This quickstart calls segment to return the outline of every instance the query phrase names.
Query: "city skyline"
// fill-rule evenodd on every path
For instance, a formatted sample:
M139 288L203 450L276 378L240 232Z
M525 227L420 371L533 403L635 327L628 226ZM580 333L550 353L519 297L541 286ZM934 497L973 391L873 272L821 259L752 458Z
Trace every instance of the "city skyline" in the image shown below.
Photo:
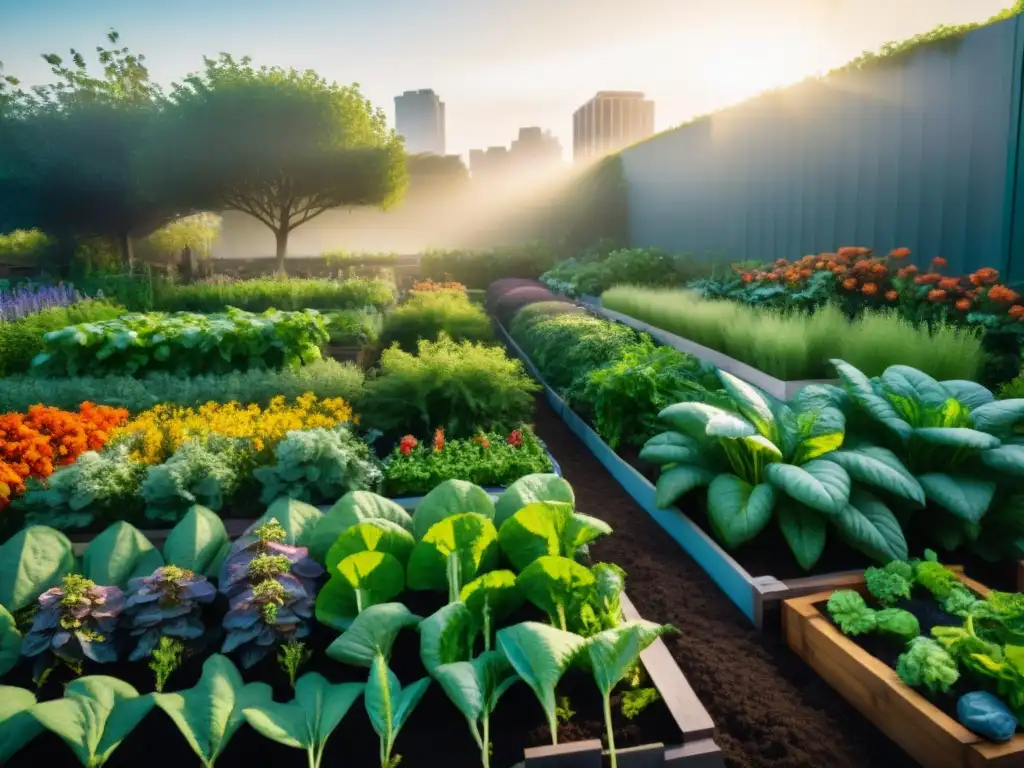
M506 145L519 126L542 126L559 139L566 161L571 156L573 112L600 90L638 90L656 103L655 133L691 118L838 66L867 50L944 25L986 20L1011 0L837 0L780 0L769 5L753 0L735 0L726 7L712 0L643 0L596 6L583 0L565 0L553 6L540 0L499 0L485 5L464 0L382 0L376 4L298 0L284 7L265 0L223 0L214 7L196 0L180 0L173 12L124 0L94 0L87 5L66 0L0 0L0 55L5 71L33 86L51 80L41 53L66 54L73 47L90 55L112 26L134 52L145 54L154 80L165 85L201 68L203 55L214 56L222 51L253 57L255 63L313 70L340 83L360 82L363 93L395 123L394 97L409 90L431 88L446 102L446 151L467 158L470 149Z

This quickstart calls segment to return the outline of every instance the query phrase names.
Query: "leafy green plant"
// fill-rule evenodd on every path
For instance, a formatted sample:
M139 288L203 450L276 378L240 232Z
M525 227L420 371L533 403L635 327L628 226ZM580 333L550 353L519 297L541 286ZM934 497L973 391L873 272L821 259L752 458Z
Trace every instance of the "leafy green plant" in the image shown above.
M571 296L598 295L617 285L650 286L673 286L683 284L708 272L709 265L687 254L671 254L657 248L634 248L603 251L599 249L559 262L539 279L554 290Z
M447 438L471 438L479 432L496 431L507 433L516 428L532 410L533 394L539 387L525 373L521 362L507 357L503 349L465 342L458 344L443 335L437 342L420 341L416 356L395 348L387 349L382 356L380 375L366 385L366 393L359 403L359 410L366 423L372 424L386 435L398 437L404 434L431 434L440 427Z
M868 606L861 595L853 590L837 590L830 596L826 609L845 635L856 635L868 633L874 630L877 624L876 612Z
M420 339L436 342L442 332L456 342L468 341L475 342L491 341L494 337L490 321L483 309L477 305L471 303L466 295L460 292L426 292L414 294L386 316L379 341L384 348L396 344L407 353L416 353Z
M309 502L320 502L338 498L349 491L376 488L380 482L381 472L367 445L356 437L346 425L340 425L330 429L320 428L291 431L274 449L275 462L269 466L257 468L253 474L262 486L261 498L265 504L283 496Z
M0 322L0 377L24 373L30 370L33 359L45 349L44 334L78 324L114 320L125 312L124 308L104 301L85 300L66 307L53 307L12 322ZM49 399L33 401L51 403Z
M420 276L425 279L457 281L472 289L485 289L496 280L509 277L537 278L554 264L556 254L548 244L538 242L476 251L466 250L428 250L420 256Z
M429 675L433 676L436 669L443 665L457 662L468 661L472 658L477 628L471 612L464 603L456 601L447 603L422 621L417 628L420 636L420 658Z
M111 525L92 540L86 548L82 560L82 572L85 577L99 584L114 586L124 590L132 579L148 576L165 564L160 553L143 533L128 522L121 521Z
M460 479L447 480L429 492L420 502L413 515L413 532L417 539L422 539L433 525L447 517L459 514L472 512L492 520L494 516L494 505L486 491L476 485Z
M31 713L36 704L36 696L30 691L17 687L0 685L0 761L6 763L25 745L31 741L45 729Z
M416 545L409 559L407 581L409 588L417 590L439 590L448 592L449 602L456 602L463 586L471 582L481 573L492 570L497 566L499 549L497 532L489 518L480 514L469 512L446 517L433 524Z
M543 709L549 726L553 744L557 744L556 696L555 691L558 682L576 658L587 647L587 640L577 635L548 625L535 622L525 622L498 630L496 643L521 679L531 688Z
M205 660L200 681L192 688L173 693L154 694L155 703L172 719L205 768L212 768L233 736L245 721L244 710L272 703L272 690L267 684L258 682L245 684L235 665L224 655L215 654Z
M154 704L153 696L139 694L131 685L115 678L106 676L86 676L73 681L66 687L63 698L37 704L29 711L41 726L59 736L73 751L81 764L87 768L99 768L109 760L113 752L150 711Z
M374 657L365 691L364 700L371 724L380 739L380 760L381 768L395 768L399 760L393 758L393 751L398 734L407 721L412 712L422 699L431 683L430 678L423 678L403 688L395 674L391 671L383 657L379 654Z
M415 540L412 534L401 526L386 519L370 519L350 527L340 534L328 552L325 563L329 572L336 573L339 565L346 557L366 551L382 552L394 556L405 568L415 545Z
M382 315L376 311L370 312L358 310L325 311L324 316L329 335L330 345L362 347L376 342L380 334Z
M231 307L252 312L263 312L271 309L292 311L308 309L329 310L362 310L368 308L383 310L395 302L395 290L393 284L385 280L369 280L356 278L343 281L274 277L228 282L214 282L161 285L154 297L155 309L164 311L213 313L222 312Z
M508 570L495 570L481 575L463 587L459 596L459 602L465 605L474 623L474 635L478 633L483 636L485 652L492 649L492 636L497 622L507 617L522 605L524 598L518 587L515 573Z
M327 740L364 691L366 685L359 683L330 684L321 674L311 672L302 676L294 686L295 696L291 702L281 703L270 701L244 709L242 713L249 725L263 736L284 745L306 751L310 768L320 768Z
M49 376L75 376L83 372L133 375L154 371L168 371L180 376L207 373L225 373L233 370L294 368L320 358L320 346L329 340L323 318L314 310L289 312L268 311L260 315L229 308L224 314L204 315L189 313L164 314L160 313L124 315L114 320L74 325L44 335L45 349L32 361L32 372Z
M924 687L935 693L948 691L960 677L956 662L946 649L934 639L926 637L918 637L911 640L907 650L898 657L896 670L899 677L910 687Z
M315 607L316 617L319 622L338 630L348 630L362 612L374 605L390 602L402 592L405 586L405 571L401 563L396 557L385 552L365 551L347 556L337 564L337 569L317 595Z
M498 533L498 539L503 552L516 569L521 571L538 558L544 556L558 556L574 559L582 548L601 536L610 534L612 529L609 525L600 519L574 512L571 505L560 502L531 502L503 522Z
M555 502L566 503L573 507L575 506L575 497L571 485L563 478L557 475L548 473L539 473L520 478L513 483L499 496L495 506L495 523L499 528L507 519L532 502Z
M375 656L380 655L389 662L394 641L402 629L418 627L423 620L421 616L414 615L403 603L392 602L371 605L361 610L341 636L332 642L326 652L329 658L342 663L370 668Z
M232 441L210 436L205 439L186 440L165 463L149 467L139 492L146 503L145 518L156 521L177 521L191 506L200 505L214 511L220 510L226 500L230 499L242 483L242 463L244 456Z
M192 572L213 575L218 574L222 562L230 548L230 542L222 519L212 511L202 506L197 505L190 508L178 523L172 528L164 542L163 556L166 563Z
M910 564L897 560L891 562L880 568L874 567L867 568L865 572L866 585L871 595L883 605L891 605L902 599L909 599L914 581L913 569Z
M162 693L171 674L179 668L184 658L186 651L186 646L183 640L165 635L161 635L157 644L150 654L149 668L154 674L154 688L157 693Z
M22 635L18 628L17 621L13 615L0 605L0 677L6 674L17 665L21 657Z
M331 568L335 565L327 562L326 558L329 551L341 534L351 527L365 521L383 519L398 525L411 533L413 529L412 517L403 508L390 499L368 491L357 490L347 493L337 501L317 524L311 535L309 546L311 556L318 562Z
M62 533L44 526L31 526L21 530L0 546L0 604L13 614L32 605L46 591L59 585L64 577L75 569L75 556L71 542Z
M503 694L520 679L514 672L506 657L500 651L488 651L470 661L461 661L435 667L432 674L452 702L466 719L471 733L479 748L483 768L490 768L490 740L489 719Z

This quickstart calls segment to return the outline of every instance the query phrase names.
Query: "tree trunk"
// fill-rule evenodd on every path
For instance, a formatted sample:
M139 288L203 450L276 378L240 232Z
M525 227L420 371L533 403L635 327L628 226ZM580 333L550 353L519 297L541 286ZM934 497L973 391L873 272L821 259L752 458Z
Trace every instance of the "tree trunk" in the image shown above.
M282 276L286 274L285 261L287 254L287 247L289 231L283 228L275 231L276 247L276 256L277 272Z
M123 232L119 234L119 242L123 263L125 270L128 274L132 274L134 257L132 240L129 232Z
M182 251L180 257L182 277L184 282L190 284L195 280L197 272L196 263L193 251L188 245Z

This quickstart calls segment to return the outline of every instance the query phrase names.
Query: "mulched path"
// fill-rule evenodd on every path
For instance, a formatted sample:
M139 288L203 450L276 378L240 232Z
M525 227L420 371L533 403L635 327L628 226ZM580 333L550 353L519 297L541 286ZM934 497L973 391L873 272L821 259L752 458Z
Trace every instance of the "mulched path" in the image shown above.
M620 486L554 412L543 396L536 398L536 430L560 464L566 478L573 486L580 511L602 518L612 525L615 533L593 544L592 557L617 563L628 572L627 593L644 618L673 624L681 632L665 638L668 647L717 725L715 739L725 754L728 765L755 768L858 768L870 766L892 768L918 765L848 704L787 647L777 627L758 632L703 571Z

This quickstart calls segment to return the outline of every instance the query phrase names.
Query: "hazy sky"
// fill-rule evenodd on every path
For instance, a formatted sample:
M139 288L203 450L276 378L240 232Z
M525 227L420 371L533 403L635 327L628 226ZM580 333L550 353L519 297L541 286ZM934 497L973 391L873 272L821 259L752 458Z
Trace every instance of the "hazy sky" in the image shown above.
M71 47L91 52L111 26L120 31L123 43L146 55L154 79L167 83L200 68L202 54L250 54L257 63L313 69L331 80L360 83L365 94L394 120L394 96L407 89L432 88L446 101L448 151L466 153L470 148L509 144L520 126L537 125L551 130L561 139L566 158L571 154L571 112L600 89L642 90L656 102L655 129L662 129L767 89L837 65L889 40L906 38L939 25L988 19L1012 0L362 0L0 0L0 59L8 72L31 84L48 81L48 70L39 53L65 53Z

